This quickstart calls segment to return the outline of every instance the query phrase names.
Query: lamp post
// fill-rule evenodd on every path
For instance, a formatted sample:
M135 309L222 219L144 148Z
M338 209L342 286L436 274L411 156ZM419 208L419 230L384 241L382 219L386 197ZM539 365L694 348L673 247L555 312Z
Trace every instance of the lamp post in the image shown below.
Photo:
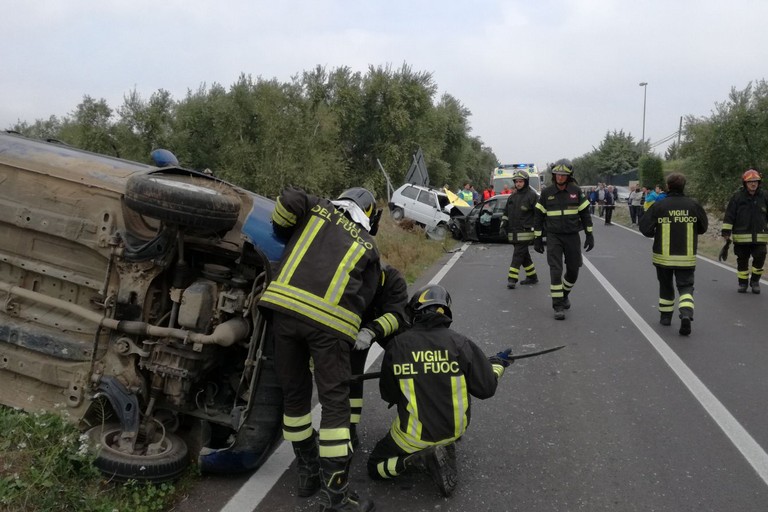
M645 130L646 108L646 99L647 87L648 83L646 82L640 82L639 85L640 86L644 88L643 114L642 137L642 141L644 144L645 138Z

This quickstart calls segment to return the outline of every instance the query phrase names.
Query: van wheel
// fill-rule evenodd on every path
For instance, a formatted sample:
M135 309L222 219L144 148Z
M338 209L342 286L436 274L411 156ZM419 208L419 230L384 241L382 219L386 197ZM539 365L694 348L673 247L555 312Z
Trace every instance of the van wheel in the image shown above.
M395 207L391 212L391 216L393 220L398 221L402 220L404 217L404 213L403 209L399 207Z
M126 183L125 202L128 207L143 215L169 223L187 227L207 229L214 231L225 231L230 229L237 223L241 204L239 198L229 191L225 184L212 180L183 175L151 174L133 175Z
M118 443L122 428L116 423L102 425L92 428L86 432L91 445L96 451L97 455L94 464L102 473L118 481L134 480L157 483L174 480L180 477L189 464L187 444L178 436L169 432L159 433L154 440L137 441L135 453L126 453L118 450ZM150 444L152 444L156 453L148 453Z
M435 227L426 231L427 236L431 239L436 240L444 240L449 230L445 223L440 223Z

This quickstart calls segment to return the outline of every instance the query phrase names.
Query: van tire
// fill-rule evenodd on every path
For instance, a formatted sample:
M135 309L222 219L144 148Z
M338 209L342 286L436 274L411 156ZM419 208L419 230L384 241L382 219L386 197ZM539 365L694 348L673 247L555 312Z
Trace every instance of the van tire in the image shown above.
M131 177L126 184L125 203L131 209L142 215L168 223L187 227L204 229L217 232L230 230L237 222L241 205L240 199L233 193L228 191L225 184L213 180L185 175L157 174L139 174Z
M92 448L96 450L97 455L94 464L103 474L117 481L133 480L156 483L171 481L180 477L189 464L188 450L185 442L178 436L169 432L164 433L162 441L162 451L154 455L128 454L116 449L117 440L121 432L121 426L117 423L108 423L91 428L86 433Z
M404 217L404 213L403 209L399 207L394 207L391 212L391 216L393 220L398 221L402 220Z

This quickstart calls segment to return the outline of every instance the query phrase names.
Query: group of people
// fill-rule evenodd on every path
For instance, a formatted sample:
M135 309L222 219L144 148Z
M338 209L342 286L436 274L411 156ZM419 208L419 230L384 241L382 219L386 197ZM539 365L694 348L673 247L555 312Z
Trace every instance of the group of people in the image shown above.
M357 429L363 405L362 383L352 377L363 373L367 352L374 341L386 348L380 379L380 395L387 404L397 406L397 414L387 434L376 444L367 461L368 473L372 479L391 479L409 471L427 471L445 497L451 494L457 483L454 442L463 435L470 421L470 395L482 399L492 396L510 360L508 351L487 357L474 342L450 329L452 319L450 294L440 285L428 285L408 299L407 284L398 270L383 263L374 240L381 211L376 209L374 194L360 187L347 190L334 200L317 197L297 188L286 188L277 200L272 216L274 234L287 243L275 278L268 285L258 303L272 323L275 346L275 366L283 393L283 437L292 444L297 463L296 495L306 497L322 492L321 511L372 511L376 506L349 489L349 470L357 440ZM313 379L323 411L318 431L313 428L311 414Z
M531 244L537 253L544 253L546 244L547 260L550 270L550 291L555 320L565 320L565 311L571 308L569 296L577 280L582 261L580 232L585 231L584 250L589 251L594 248L593 228L589 201L575 182L573 166L568 159L560 159L550 167L553 183L538 195L529 187L528 173L520 172L513 175L516 192L510 196L500 225L515 248L507 275L507 288L514 289L518 284L527 285L538 283L538 277L529 250ZM520 270L525 271L526 278L520 282Z
M487 357L474 342L452 330L451 295L440 285L427 285L408 298L406 281L396 269L383 263L374 240L380 215L373 194L364 188L351 188L334 200L322 199L295 188L287 188L278 199L272 216L274 233L287 242L277 275L262 295L259 304L271 317L275 343L275 365L284 394L283 435L292 443L297 462L297 495L307 497L322 491L321 511L372 511L376 506L349 490L349 468L357 441L357 429L363 405L362 384L352 376L361 375L370 344L377 341L385 350L379 384L381 399L398 409L388 433L375 446L367 461L368 475L374 479L392 479L410 471L428 472L444 495L449 497L457 483L455 443L465 432L470 420L469 395L482 399L493 396L500 378L511 361L509 350ZM588 253L595 245L589 199L575 182L573 165L565 158L549 167L554 181L538 195L530 188L527 173L514 174L515 193L510 196L501 224L515 250L507 275L507 288L538 283L538 277L528 247L546 255L550 271L550 292L555 319L563 321L582 263L582 246ZM686 178L674 172L667 177L665 197L657 198L637 220L641 233L653 239L653 260L659 284L660 324L671 325L677 299L681 335L690 335L694 308L693 291L698 237L708 229L707 214L698 202L684 194ZM721 236L733 242L737 261L739 293L759 293L768 240L768 196L760 189L761 175L751 168L742 175L743 188L728 201ZM318 432L313 428L311 414L313 378L323 410ZM580 232L585 231L583 247Z
M599 217L603 218L605 225L611 225L613 212L616 201L616 194L613 186L602 183L598 183L598 187L593 187L589 192L588 197L590 214L594 215L596 210Z

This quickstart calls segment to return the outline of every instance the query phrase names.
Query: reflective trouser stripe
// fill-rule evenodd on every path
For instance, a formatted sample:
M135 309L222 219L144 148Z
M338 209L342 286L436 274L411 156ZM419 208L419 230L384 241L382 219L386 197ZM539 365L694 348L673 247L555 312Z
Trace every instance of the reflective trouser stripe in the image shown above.
M666 312L673 312L674 310L674 300L669 300L661 298L659 298L659 311L663 313Z
M694 300L692 294L682 294L679 298L678 308L687 308L694 309Z
M299 417L293 417L286 415L283 416L283 435L285 440L293 442L297 442L305 440L312 437L313 432L311 414L307 414Z
M351 453L349 428L344 427L342 428L335 428L327 429L321 428L319 431L319 456L324 458L347 457Z
M360 422L363 405L363 398L350 398L350 410L351 412L350 421L352 424L356 424Z

